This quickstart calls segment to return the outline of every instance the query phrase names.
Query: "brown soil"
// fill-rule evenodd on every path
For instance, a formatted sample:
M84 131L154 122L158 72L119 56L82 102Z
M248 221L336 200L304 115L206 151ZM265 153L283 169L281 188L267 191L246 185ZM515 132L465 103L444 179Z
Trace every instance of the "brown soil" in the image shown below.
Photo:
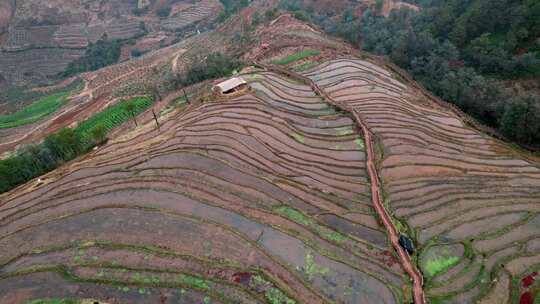
M302 303L322 303L333 298L345 303L370 302L398 303L400 287L405 283L403 271L389 256L386 236L381 227L367 227L361 222L345 215L365 209L365 217L371 216L364 150L354 142L361 136L356 130L350 117L337 113L315 95L309 86L298 84L277 74L265 73L251 93L232 100L190 106L190 111L182 111L163 123L159 132L151 122L130 139L109 143L86 160L69 168L60 176L42 178L48 182L21 195L8 196L0 211L2 261L7 261L2 271L10 273L45 263L75 267L69 258L53 252L40 259L30 259L32 249L64 247L74 240L92 240L156 248L192 259L202 257L215 264L230 261L242 269L258 269L279 288ZM168 261L147 263L131 250L126 250L118 260L124 267L131 268L137 265L128 263L138 259L145 267L158 270L166 264L168 273L175 267ZM72 268L75 275L90 283L100 272L95 269ZM208 276L208 272L226 274L225 266L218 266L215 272L201 266L190 271L211 280L224 278ZM93 251L87 254L107 260L119 253ZM287 216L291 212L300 212L309 219L309 224ZM119 273L112 276L128 285L136 283ZM174 278L162 273L160 281L169 282ZM303 240L318 243L313 247ZM112 299L127 299L116 294ZM22 288L13 284L13 292ZM157 140L143 140L153 135Z
M496 296L509 297L511 285L501 283L523 278L525 270L539 264L540 164L480 130L465 115L435 99L379 58L363 57L337 40L324 38L317 30L286 15L255 31L262 40L242 57L248 60L277 58L298 50L290 47L293 42L321 50L319 65L298 74L287 68L269 67L242 74L250 83L250 89L238 95L222 99L210 95L192 99L192 103L161 118L158 130L149 111L141 117L141 127L130 133L130 125L118 129L109 143L84 157L0 197L0 299L23 300L46 296L75 296L87 299L89 292L109 302L163 301L161 296L183 303L176 292L183 287L195 303L207 297L223 303L264 303L267 290L277 290L300 303L411 303L423 303L442 296L456 303L486 302ZM74 122L102 108L111 100L106 97L115 86L154 74L152 68L164 65L182 72L203 46L221 48L228 30L238 28L243 21L235 18L218 30L219 35L197 36L189 44L168 48L147 58L85 75L88 85L84 93L93 98L89 109L67 117ZM453 266L429 279L428 285L411 260L423 261L428 246L447 246L459 260ZM397 244L400 233L410 235L417 246L414 260ZM186 274L205 280L216 287L214 291L180 282L177 277ZM61 285L56 291L39 291L28 286ZM109 288L113 281L129 287L130 293ZM151 291L147 298L130 292L141 288ZM164 106L181 94L176 91L159 104ZM251 12L243 11L246 20Z

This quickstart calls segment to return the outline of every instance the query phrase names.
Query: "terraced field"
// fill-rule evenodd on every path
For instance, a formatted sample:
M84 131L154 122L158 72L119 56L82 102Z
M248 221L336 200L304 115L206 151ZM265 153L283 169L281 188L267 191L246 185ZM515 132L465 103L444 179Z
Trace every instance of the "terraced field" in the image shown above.
M431 302L442 303L518 303L521 297L533 298L538 289L534 273L540 266L540 213L540 164L518 153L505 144L495 140L464 124L456 113L425 98L419 90L398 80L390 72L365 61L349 59L328 62L304 73L335 100L357 113L376 137L379 155L378 171L384 188L385 202L399 221L403 231L415 236L420 248L419 265L426 279L426 293Z
M50 48L83 49L87 47L90 42L93 43L102 38L103 34L107 34L108 39L128 39L141 35L144 31L140 21L122 18L100 23L88 25L85 23L68 24L60 26L36 26L25 28L14 28L9 31L7 40L3 48L10 51L18 51L45 47Z
M0 129L10 128L33 123L54 112L67 102L67 98L71 92L62 92L45 97L44 97L27 107L11 115L0 115Z
M79 58L84 54L84 50L76 49L45 48L43 49L34 49L18 52L0 52L0 75L9 82L18 85L25 85L30 81L43 82L50 81L50 78L65 70L69 63Z
M49 83L56 80L57 74L63 72L69 64L82 56L90 42L94 43L106 33L110 39L126 39L134 37L143 33L143 29L138 21L120 21L111 23L106 26L93 27L94 34L87 34L87 27L78 24L60 27L56 26L42 27L29 30L14 31L10 32L10 39L3 49L11 51L0 51L0 77L11 85L23 86L35 83Z
M170 71L173 59L177 58L175 67L182 71L186 70L193 61L196 56L214 51L226 53L225 49L230 35L219 33L202 33L165 48L152 51L142 56L115 65L109 66L93 72L89 72L79 75L85 84L83 91L78 95L73 97L70 103L49 119L40 121L35 124L0 130L0 154L13 149L19 145L41 140L47 135L61 128L85 119L102 110L109 105L117 101L116 96L130 97L143 95L148 93L148 89L163 81L160 71ZM48 61L39 56L35 58L28 58L28 62L21 65L17 65L18 56L8 58L0 56L0 66L8 70L10 77L17 77L21 82L25 81L23 75L28 66L38 60L43 60L38 64L49 65L62 58L55 58ZM85 50L68 50L82 54ZM50 50L44 49L39 51L50 54ZM21 53L31 53L38 50L29 50ZM0 67L0 74L4 76L3 72ZM3 61L6 65L2 66Z
M144 25L140 21L134 20L117 20L107 25L106 30L107 35L111 39L128 39L140 35L144 33Z
M87 47L89 42L86 34L87 28L85 24L71 24L62 26L54 34L54 41L60 46L64 48L83 48Z
M188 27L204 20L208 21L210 19L217 17L218 13L224 9L220 1L214 0L201 0L189 5L185 4L183 5L187 6L180 11L162 21L161 25L164 29L173 31L182 29Z
M372 207L364 141L352 117L335 109L315 94L309 86L270 72L261 71L245 76L253 89L244 95L202 104L193 104L164 123L159 132L152 127L107 145L81 161L42 177L42 184L30 183L0 198L0 303L13 303L48 297L95 298L115 303L404 303L409 296L410 282L393 255L384 229L379 223Z
M55 46L52 42L53 35L58 28L58 26L34 26L36 27L25 28L14 28L9 31L7 40L4 46L7 50L19 50L31 47L53 47Z

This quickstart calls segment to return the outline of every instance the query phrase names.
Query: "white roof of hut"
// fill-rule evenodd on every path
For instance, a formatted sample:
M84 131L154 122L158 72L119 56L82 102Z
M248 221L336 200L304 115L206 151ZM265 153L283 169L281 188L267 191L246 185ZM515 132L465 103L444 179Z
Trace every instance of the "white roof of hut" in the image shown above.
M215 86L222 92L222 93L227 92L247 83L243 78L239 77L236 77L220 83Z

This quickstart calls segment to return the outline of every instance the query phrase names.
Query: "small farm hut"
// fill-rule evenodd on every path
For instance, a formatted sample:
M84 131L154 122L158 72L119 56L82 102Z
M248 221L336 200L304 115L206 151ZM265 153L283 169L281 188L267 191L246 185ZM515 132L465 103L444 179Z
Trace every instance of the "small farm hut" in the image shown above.
M230 94L241 90L247 87L247 83L243 78L239 77L236 77L220 83L215 86L214 90L222 94Z

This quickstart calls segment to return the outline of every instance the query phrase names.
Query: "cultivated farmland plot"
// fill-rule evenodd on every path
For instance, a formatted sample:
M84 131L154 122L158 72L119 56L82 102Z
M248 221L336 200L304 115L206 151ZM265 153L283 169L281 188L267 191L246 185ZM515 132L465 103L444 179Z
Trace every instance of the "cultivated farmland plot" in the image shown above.
M49 126L61 115L73 107L69 100L70 96L74 94L77 90L70 90L66 88L57 93L46 95L27 106L12 114L6 115L0 115L0 147L0 154L10 151L15 147L21 143L28 143L32 142L33 136Z
M11 115L0 115L0 129L12 128L33 123L54 112L67 102L67 98L70 92L63 92L42 98L31 105Z
M80 298L96 297L155 302L164 297L170 303L325 303L402 303L411 283L394 257L385 232L375 217L370 195L363 139L350 115L338 112L314 93L310 87L274 73L264 72L251 77L253 89L250 93L227 101L212 102L193 107L163 124L160 131L146 131L129 140L112 143L94 153L93 157L71 166L58 178L44 176L45 184L34 188L30 182L24 190L2 196L0 238L0 300L23 294L24 299L70 296L69 287L78 288ZM25 289L28 283L45 281L56 288Z
M77 126L76 130L86 142L92 138L92 132L97 127L102 126L107 131L111 130L146 110L152 103L152 98L141 97L125 101L123 101L108 108L86 120ZM133 111L129 112L127 109L128 104L133 107Z

